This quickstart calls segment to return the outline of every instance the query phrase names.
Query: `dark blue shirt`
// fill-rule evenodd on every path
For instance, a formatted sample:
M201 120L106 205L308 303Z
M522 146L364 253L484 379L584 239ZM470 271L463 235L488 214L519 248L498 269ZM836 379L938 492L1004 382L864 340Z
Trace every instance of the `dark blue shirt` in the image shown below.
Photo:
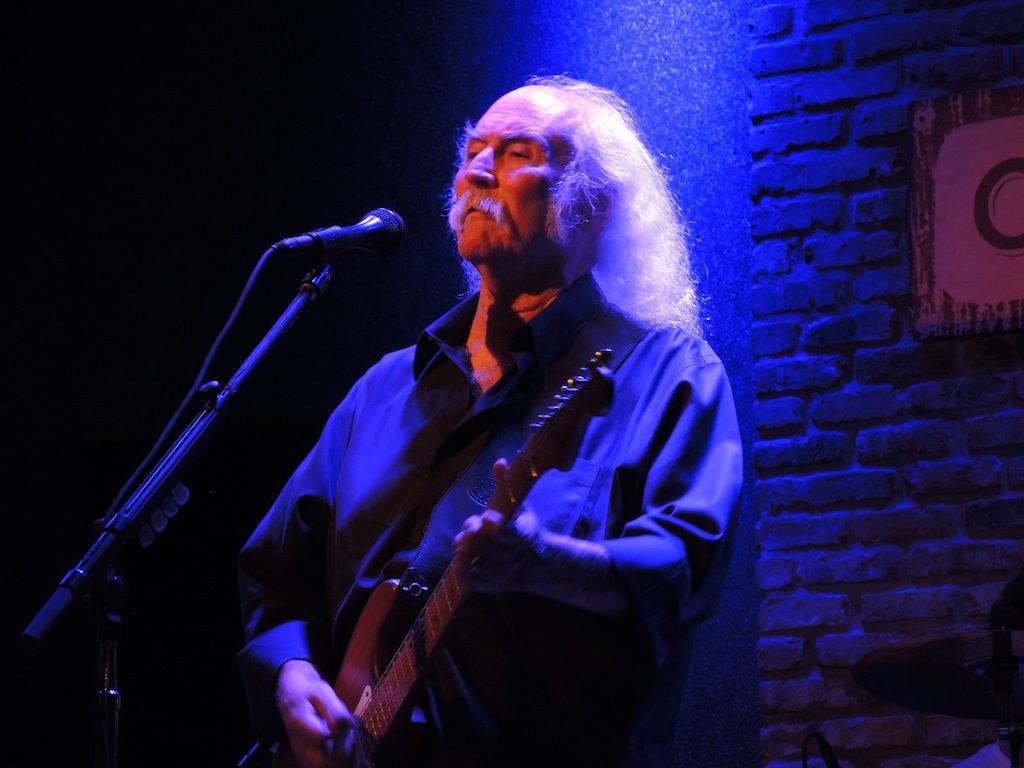
M612 621L529 595L475 596L456 624L431 677L425 705L443 745L456 751L499 756L513 763L540 754L577 764L616 765L626 750L632 765L656 765L669 748L689 650L690 631L715 605L738 505L742 468L740 438L731 392L721 363L706 343L679 330L643 330L606 305L589 275L562 293L549 307L511 336L509 351L515 368L480 398L474 393L464 349L477 298L461 303L425 331L416 346L387 355L358 382L331 417L318 444L295 473L242 552L240 560L242 602L248 642L239 658L260 740L270 743L280 731L274 699L277 669L290 658L310 659L332 680L367 596L382 579L401 575L413 557L428 584L443 570L452 538L466 515L481 511L490 462L517 446L524 426L564 380L599 347L612 347L617 392L609 415L591 421L571 470L544 473L529 495L530 504L549 530L604 542L633 607L630 621ZM654 672L667 666L675 671L669 682ZM429 522L427 544L416 554Z

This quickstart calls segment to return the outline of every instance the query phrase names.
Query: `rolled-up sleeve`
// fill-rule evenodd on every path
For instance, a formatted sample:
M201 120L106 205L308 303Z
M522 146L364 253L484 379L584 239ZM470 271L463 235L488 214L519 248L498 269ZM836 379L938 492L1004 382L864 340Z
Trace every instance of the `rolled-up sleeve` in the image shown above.
M721 590L721 581L738 510L742 478L742 446L732 393L723 365L716 359L686 364L668 380L655 380L652 385L666 394L651 400L659 405L640 414L633 431L650 437L650 457L640 493L641 507L625 524L620 536L605 541L615 569L631 599L636 617L648 638L656 663L660 663L683 627L700 620L713 610Z

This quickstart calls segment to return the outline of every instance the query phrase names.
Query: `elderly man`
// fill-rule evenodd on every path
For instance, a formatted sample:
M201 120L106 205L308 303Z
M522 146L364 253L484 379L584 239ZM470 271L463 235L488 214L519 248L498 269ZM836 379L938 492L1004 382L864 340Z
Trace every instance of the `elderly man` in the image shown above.
M429 593L451 559L470 595L439 648L424 660L414 699L400 710L409 729L391 737L391 757L364 756L398 765L662 765L670 749L694 625L714 609L733 529L741 481L741 445L732 397L722 364L699 335L699 303L689 267L683 229L663 173L643 142L628 107L611 91L564 78L535 81L498 99L464 137L449 218L474 294L429 327L414 346L386 356L354 386L239 558L247 641L239 658L261 743L284 742L302 768L349 763L374 745L359 728L365 702L342 701L331 684L347 651L354 655L353 630L373 588L387 579L401 579L404 595ZM532 416L597 348L611 348L617 390L608 415L591 421L568 471L549 471L535 483L517 517L506 525L487 503L491 490L508 491L507 462L522 442Z

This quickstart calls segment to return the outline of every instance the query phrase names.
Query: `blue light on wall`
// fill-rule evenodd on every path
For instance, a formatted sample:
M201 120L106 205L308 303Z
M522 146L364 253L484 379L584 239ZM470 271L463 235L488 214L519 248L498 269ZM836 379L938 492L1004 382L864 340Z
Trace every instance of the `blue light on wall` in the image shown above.
M747 110L748 24L749 0L726 2L542 2L535 0L516 4L492 3L477 7L469 17L453 10L442 12L462 44L446 54L444 75L463 96L461 103L474 119L500 94L517 86L533 74L568 74L614 89L633 106L652 146L659 151L690 229L694 262L706 299L709 339L728 366L746 436L752 438L748 303L746 298L751 276L748 239L749 121ZM756 616L758 600L753 584L754 545L752 511L746 506L721 611L701 632L691 672L688 706L676 752L681 765L749 766L759 764L756 652Z

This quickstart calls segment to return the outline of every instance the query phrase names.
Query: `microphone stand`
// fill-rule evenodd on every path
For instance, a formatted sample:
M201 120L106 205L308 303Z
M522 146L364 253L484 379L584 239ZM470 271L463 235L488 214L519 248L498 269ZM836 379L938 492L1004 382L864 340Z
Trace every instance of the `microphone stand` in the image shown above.
M1021 719L1024 713L1013 711L1013 690L1014 680L1019 678L1021 658L1013 654L1012 631L1024 631L1024 569L1008 583L990 610L990 627L993 643L993 658L992 663L993 693L1005 695L1005 718L999 732L999 740L1008 742L1011 768L1019 768L1021 748L1024 743L1024 723Z
M999 730L999 740L1008 742L1011 768L1020 768L1020 754L1024 736L1024 724L1020 721L1021 713L1014 712L1012 706L1012 697L1013 681L1018 675L1019 658L1013 654L1010 628L1006 626L992 629L993 643L993 674L994 682L993 691L998 694L1004 694L1006 703L1003 724Z
M331 263L323 263L313 268L303 281L299 293L222 389L213 381L200 389L210 395L205 406L165 453L124 504L104 521L98 537L75 567L64 576L56 590L21 635L22 644L33 650L76 602L82 600L93 603L97 613L98 671L99 676L96 754L98 768L117 768L117 747L121 702L117 679L117 658L124 584L118 571L115 554L135 535L146 548L188 499L188 490L178 481L212 437L233 398L251 373L292 326L306 306L321 295L332 279Z

